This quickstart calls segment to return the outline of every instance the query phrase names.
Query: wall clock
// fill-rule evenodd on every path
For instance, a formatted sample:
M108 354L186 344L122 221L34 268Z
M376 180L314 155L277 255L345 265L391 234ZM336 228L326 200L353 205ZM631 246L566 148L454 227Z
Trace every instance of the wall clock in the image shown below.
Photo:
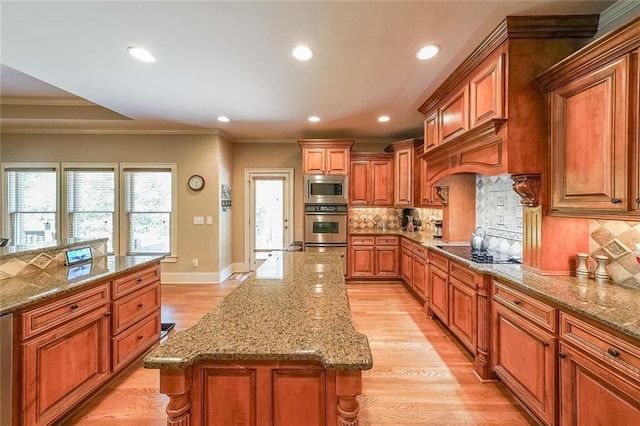
M188 184L189 188L195 191L199 191L203 189L205 184L205 182L202 176L198 175L192 175L188 180Z

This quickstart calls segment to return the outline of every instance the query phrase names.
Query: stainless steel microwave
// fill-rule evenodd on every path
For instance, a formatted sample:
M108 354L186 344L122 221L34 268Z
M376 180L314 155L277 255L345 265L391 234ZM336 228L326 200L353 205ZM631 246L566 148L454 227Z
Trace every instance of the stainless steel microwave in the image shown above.
M305 204L347 204L348 200L348 176L340 175L332 175L328 176L318 175L305 175L304 181Z

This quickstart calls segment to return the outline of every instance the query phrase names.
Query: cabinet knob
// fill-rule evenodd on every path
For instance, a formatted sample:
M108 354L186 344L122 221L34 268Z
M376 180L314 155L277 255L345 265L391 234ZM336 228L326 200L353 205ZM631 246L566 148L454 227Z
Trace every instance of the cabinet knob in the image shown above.
M138 277L136 281L138 282L142 282L143 280L143 278L142 277Z
M139 339L143 339L144 336L142 335L138 335L137 338Z
M78 308L80 306L76 303L75 303L71 305L70 308L72 310L74 310Z
M107 317L111 316L111 312L107 312L103 315L106 317Z
M621 354L619 350L613 347L610 347L607 351L611 356L615 357L619 357Z
M563 358L562 359L566 358L567 355L563 352L559 352L558 354L559 358Z
M138 307L142 307L143 306L143 302L142 304L141 302L137 304Z
M513 303L516 305L520 305L521 303L521 301L516 299Z
M544 347L548 347L550 344L549 342L543 341L542 344Z
M622 200L618 198L612 198L611 201L611 203L616 204L618 204L622 202Z

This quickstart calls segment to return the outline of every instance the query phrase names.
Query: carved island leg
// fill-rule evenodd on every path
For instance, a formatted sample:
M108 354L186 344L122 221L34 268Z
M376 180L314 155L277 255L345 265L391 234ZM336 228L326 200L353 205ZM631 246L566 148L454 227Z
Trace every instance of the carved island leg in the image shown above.
M362 388L361 378L363 374L358 370L356 371L339 371L336 375L336 392L338 400L337 407L338 415L337 426L357 426L359 423L358 414L359 416L359 403L356 397L361 394Z
M167 426L191 426L191 409L190 392L192 385L192 370L190 366L186 369L178 370L160 370L160 392L169 396L169 402L166 409L167 417Z

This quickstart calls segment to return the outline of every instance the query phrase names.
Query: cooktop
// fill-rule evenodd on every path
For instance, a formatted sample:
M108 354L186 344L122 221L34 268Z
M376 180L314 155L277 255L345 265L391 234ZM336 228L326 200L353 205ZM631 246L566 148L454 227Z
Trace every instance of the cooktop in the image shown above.
M437 247L445 251L462 258L468 260L478 263L495 264L521 264L521 259L510 255L492 250L473 250L470 246L442 245L438 245Z

